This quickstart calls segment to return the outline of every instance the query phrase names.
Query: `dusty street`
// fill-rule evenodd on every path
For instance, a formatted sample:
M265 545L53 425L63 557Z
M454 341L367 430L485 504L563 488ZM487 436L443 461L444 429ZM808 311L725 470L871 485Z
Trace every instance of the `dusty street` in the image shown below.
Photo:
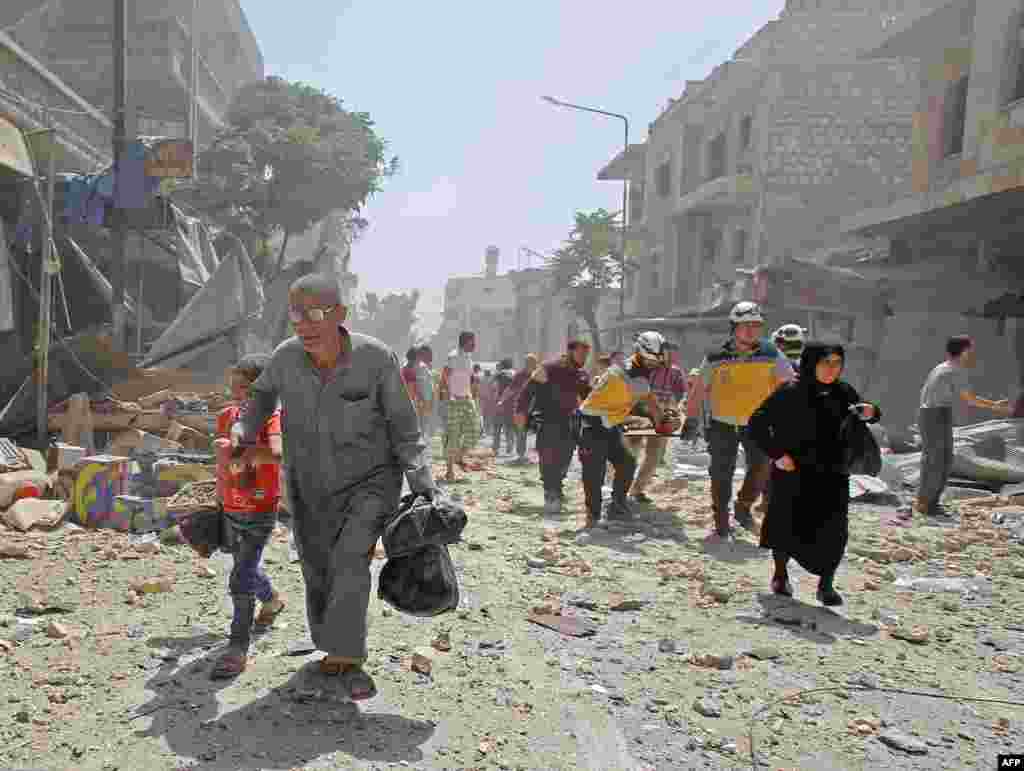
M186 547L133 542L124 534L65 526L52 532L3 533L0 646L4 681L0 722L0 765L52 769L174 769L411 768L620 769L752 768L747 722L760 708L804 689L833 689L767 707L754 724L754 751L764 769L994 769L996 753L1024 749L1024 711L1020 707L871 692L872 686L1024 703L1024 546L1019 545L1024 509L1003 498L961 503L949 527L886 525L894 506L854 505L850 552L837 584L847 601L837 614L814 603L814 577L794 572L797 600L782 602L765 593L770 561L747 534L726 546L708 540L707 481L661 482L652 489L656 504L641 512L637 524L577 536L578 466L571 471L572 505L560 521L544 520L537 468L481 456L467 481L448 486L471 515L464 543L452 548L464 592L459 612L431 620L408 619L373 600L370 668L377 678L381 696L357 707L341 700L308 662L300 569L289 561L286 531L279 532L268 551L268 569L290 602L276 626L258 640L250 669L233 683L214 683L207 676L228 627L227 558L200 560ZM577 620L574 638L527 621L534 612ZM1003 508L1003 526L990 524L995 508ZM940 579L914 585L906 577Z

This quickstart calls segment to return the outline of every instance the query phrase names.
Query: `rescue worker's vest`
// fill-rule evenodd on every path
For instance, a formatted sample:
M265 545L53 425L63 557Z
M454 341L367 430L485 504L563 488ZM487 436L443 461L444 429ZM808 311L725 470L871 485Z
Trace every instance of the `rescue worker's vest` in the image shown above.
M745 426L752 414L773 392L777 383L776 374L781 354L773 343L762 339L750 354L740 354L731 341L708 352L706 358L705 386L708 390L708 399L712 419L733 425Z

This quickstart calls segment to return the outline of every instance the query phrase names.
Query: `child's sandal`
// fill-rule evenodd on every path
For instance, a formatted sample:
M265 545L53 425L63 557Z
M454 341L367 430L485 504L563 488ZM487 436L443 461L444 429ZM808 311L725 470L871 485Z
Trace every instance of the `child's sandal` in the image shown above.
M277 617L284 611L286 604L283 599L278 598L276 607L270 602L262 604L259 612L254 621L254 626L261 626L265 627L272 626Z

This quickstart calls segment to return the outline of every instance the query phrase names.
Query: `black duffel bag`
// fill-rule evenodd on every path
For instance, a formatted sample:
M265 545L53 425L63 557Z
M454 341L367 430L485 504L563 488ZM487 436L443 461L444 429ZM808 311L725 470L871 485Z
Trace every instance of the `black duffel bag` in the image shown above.
M878 476L882 468L882 457L879 445L873 434L864 421L855 413L851 413L843 421L840 434L845 453L844 462L846 473L853 475L859 475Z
M459 602L459 592L457 576L447 546L431 544L420 547L416 552L397 557L390 557L380 573L378 585L378 597L402 613L422 617L433 617L457 609Z
M183 516L178 519L179 532L188 545L202 557L208 558L219 550L228 550L230 538L228 534L223 510L219 507L215 509L207 508L198 510Z
M387 557L391 559L405 556L429 545L445 545L458 542L468 521L465 510L448 498L435 493L432 499L420 494L411 493L402 498L397 512L385 529L382 540Z

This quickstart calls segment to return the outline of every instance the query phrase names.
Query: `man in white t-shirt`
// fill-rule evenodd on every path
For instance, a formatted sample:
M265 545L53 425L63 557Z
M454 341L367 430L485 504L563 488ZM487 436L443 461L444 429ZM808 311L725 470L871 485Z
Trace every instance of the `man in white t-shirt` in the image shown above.
M474 365L472 354L475 350L475 333L462 331L459 336L458 347L450 353L441 377L440 398L447 402L444 441L447 459L446 481L451 482L455 481L454 467L456 463L465 471L465 453L476 446L480 438L480 416L477 404L479 383L474 378Z
M995 401L978 396L970 390L966 371L975 365L976 355L973 340L967 336L953 336L946 343L946 360L935 367L927 377L921 392L918 424L922 439L921 470L919 489L915 509L918 513L929 516L944 515L939 500L948 480L952 466L954 453L953 436L953 406L962 401L975 407L990 410L998 414L1009 415L1011 411L1008 400Z

